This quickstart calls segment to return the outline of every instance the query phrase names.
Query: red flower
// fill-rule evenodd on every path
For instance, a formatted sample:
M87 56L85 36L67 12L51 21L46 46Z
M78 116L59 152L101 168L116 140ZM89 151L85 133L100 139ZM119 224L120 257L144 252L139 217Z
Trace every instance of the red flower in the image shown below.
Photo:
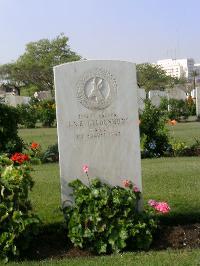
M41 146L37 143L35 142L33 142L30 147L32 148L30 149L37 149Z
M21 164L25 161L28 161L29 160L29 156L25 154L20 153L16 153L11 156L11 160L14 162L16 162L20 164Z

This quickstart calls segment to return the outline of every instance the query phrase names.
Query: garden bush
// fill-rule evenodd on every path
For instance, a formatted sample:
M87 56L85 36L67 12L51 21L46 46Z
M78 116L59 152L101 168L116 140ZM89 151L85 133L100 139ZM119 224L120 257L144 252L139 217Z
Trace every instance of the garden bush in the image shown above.
M0 198L0 258L7 261L8 259L19 255L19 252L27 248L32 234L37 232L37 225L39 224L39 220L37 216L32 213L31 208L31 204L28 195L33 186L33 182L30 173L31 169L27 162L29 158L26 154L16 153L10 159L4 155L0 155L0 189L1 193Z
M28 104L21 104L17 106L17 108L19 115L19 123L27 128L35 128L38 118L38 112L37 107L36 105Z
M195 140L195 141L192 145L188 146L183 142L178 141L174 139L171 143L172 148L172 152L171 155L176 157L181 156L200 156L200 140L196 139Z
M169 119L174 119L178 121L179 121L182 119L186 120L189 116L196 115L196 106L192 98L190 97L186 100L170 99L169 102L167 98L163 98L161 99L160 108L162 111L166 112L167 115ZM169 112L168 110L169 107Z
M71 182L69 184L73 191L74 204L67 206L63 209L67 224L68 236L73 244L81 248L87 248L99 254L102 253L109 253L122 251L123 249L135 250L139 249L146 250L150 247L153 239L153 235L158 225L158 221L155 214L155 211L165 213L169 212L170 209L167 203L159 203L152 200L149 203L152 208L147 208L141 212L138 212L138 201L140 200L141 194L138 188L134 186L132 182L125 179L123 183L126 188L115 186L113 187L105 183L101 182L99 178L91 179L88 176L88 166L84 166L83 169L87 175L89 183L90 184L86 185L78 179Z
M6 153L11 154L18 151L18 152L22 151L23 143L21 139L18 135L18 127L19 117L16 108L8 106L4 104L0 104L0 154L5 152Z
M36 165L41 164L42 153L40 144L35 142L33 142L25 145L25 149L24 149L28 155L30 159L30 163Z
M56 142L56 144L49 146L45 152L43 153L42 158L42 162L46 163L53 162L58 162L59 160L59 156L58 145Z
M84 185L80 180L72 181L69 185L73 190L73 194L75 203L72 207L69 206L64 209L64 213L67 221L68 236L73 244L81 248L88 248L99 254L102 253L110 253L120 251L126 248L137 249L148 249L152 241L152 234L157 225L154 219L146 212L139 214L136 210L136 194L130 189L126 189L119 187L112 187L104 183L101 183L99 179L92 179L89 186Z
M52 127L54 125L56 118L56 111L55 100L43 100L38 103L39 119L44 127Z
M166 114L159 108L158 108L151 104L150 100L146 100L145 103L145 107L143 111L140 115L140 133L141 143L142 153L142 157L158 157L163 155L171 149L171 145L169 143L169 139L168 130L166 126Z

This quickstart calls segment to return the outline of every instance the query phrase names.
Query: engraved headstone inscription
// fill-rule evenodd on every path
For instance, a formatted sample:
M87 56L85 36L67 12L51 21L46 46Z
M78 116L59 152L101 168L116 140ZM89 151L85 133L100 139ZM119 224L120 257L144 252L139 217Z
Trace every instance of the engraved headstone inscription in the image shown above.
M57 115L58 137L60 164L61 186L62 202L66 203L70 198L71 189L67 185L72 180L78 178L87 184L87 179L82 170L82 166L86 163L89 167L88 175L91 177L98 177L109 184L122 186L123 179L131 179L142 192L140 151L139 138L139 124L137 100L137 86L135 65L129 62L102 60L90 60L63 64L55 67L54 71L56 94Z

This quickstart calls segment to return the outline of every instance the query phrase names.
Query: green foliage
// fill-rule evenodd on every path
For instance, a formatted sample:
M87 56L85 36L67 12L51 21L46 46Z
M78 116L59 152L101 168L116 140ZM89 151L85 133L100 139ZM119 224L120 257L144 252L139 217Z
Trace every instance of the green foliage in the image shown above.
M44 101L40 101L37 105L39 115L39 119L44 127L51 127L53 126L56 119L56 111L55 100L42 100Z
M159 66L158 65L154 65L147 63L143 64L139 64L136 66L137 74L137 78L139 86L145 89L146 91L147 92L151 90L162 90L166 88L167 86L171 86L171 84L176 82L175 78L173 78L169 76L167 76L165 71Z
M4 152L10 154L11 154L17 151L20 152L22 149L23 144L22 141L18 135L18 125L19 119L17 110L13 107L8 106L4 104L0 104L0 154Z
M188 147L187 146L184 142L180 142L180 141L173 140L171 143L172 151L172 155L175 156L183 156L185 151Z
M164 97L161 100L160 106L161 110L165 111L169 119L174 119L178 121L182 120L180 119L185 119L185 121L188 117L196 114L196 106L190 96L187 100L183 100L171 99L168 101L168 99ZM169 108L169 112L168 110Z
M85 185L78 179L71 182L69 186L73 189L74 205L64 208L64 214L67 222L68 236L73 244L81 248L88 248L99 254L104 253L118 252L126 248L135 249L148 249L152 241L152 234L157 226L157 224L154 219L153 214L150 210L138 213L135 207L140 196L139 192L133 192L133 185L126 189L119 187L112 187L96 178L90 181L89 186Z
M58 144L56 142L56 144L48 146L47 150L43 153L42 157L42 161L45 163L52 162L58 162L59 158Z
M21 104L17 106L17 110L19 115L19 123L27 128L35 128L38 118L38 112L36 106L29 104Z
M20 89L20 96L26 96L31 97L35 94L34 93L38 91L38 90L37 86L33 85L27 85L29 86L25 86Z
M28 198L29 191L33 186L33 182L30 174L31 168L26 164L22 164L20 165L14 162L4 155L0 156L0 192L1 190L0 199L0 257L6 260L11 257L19 255L19 251L27 248L28 244L30 240L30 235L35 232L36 234L37 230L36 226L39 222L39 219L31 211L31 204Z
M30 159L30 163L36 165L41 164L42 153L40 144L36 143L37 142L33 142L25 145L25 149L24 149L26 153L29 157Z
M192 145L188 146L183 142L178 141L174 139L171 143L172 151L172 155L175 156L200 156L200 140L196 139L195 138L195 142Z
M150 101L146 99L145 104L145 108L143 112L140 116L140 131L142 150L142 156L145 157L157 157L161 156L170 149L169 141L168 130L166 126L166 118L164 113L158 108L152 105Z
M80 60L80 56L71 50L68 44L68 38L62 34L51 40L46 39L42 39L36 42L31 42L26 45L26 49L24 54L19 57L15 63L5 64L0 67L0 77L3 81L8 83L15 84L21 87L29 88L33 85L37 87L37 90L49 90L53 93L53 66L73 61Z
M51 127L54 125L56 118L56 113L55 100L45 100L39 101L35 99L32 98L29 104L22 104L17 106L17 110L19 115L19 123L27 128L35 128L37 121L40 121L44 127Z

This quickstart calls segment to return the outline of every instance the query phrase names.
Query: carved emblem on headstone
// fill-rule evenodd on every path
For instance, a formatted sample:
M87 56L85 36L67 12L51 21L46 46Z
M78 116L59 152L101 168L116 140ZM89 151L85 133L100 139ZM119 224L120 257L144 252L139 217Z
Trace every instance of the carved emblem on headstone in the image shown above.
M77 97L80 103L85 107L92 110L99 110L104 109L111 105L111 104L116 96L117 90L117 86L116 81L112 75L107 71L102 69L95 69L84 74L82 78L79 81L77 86L78 88L77 93Z

